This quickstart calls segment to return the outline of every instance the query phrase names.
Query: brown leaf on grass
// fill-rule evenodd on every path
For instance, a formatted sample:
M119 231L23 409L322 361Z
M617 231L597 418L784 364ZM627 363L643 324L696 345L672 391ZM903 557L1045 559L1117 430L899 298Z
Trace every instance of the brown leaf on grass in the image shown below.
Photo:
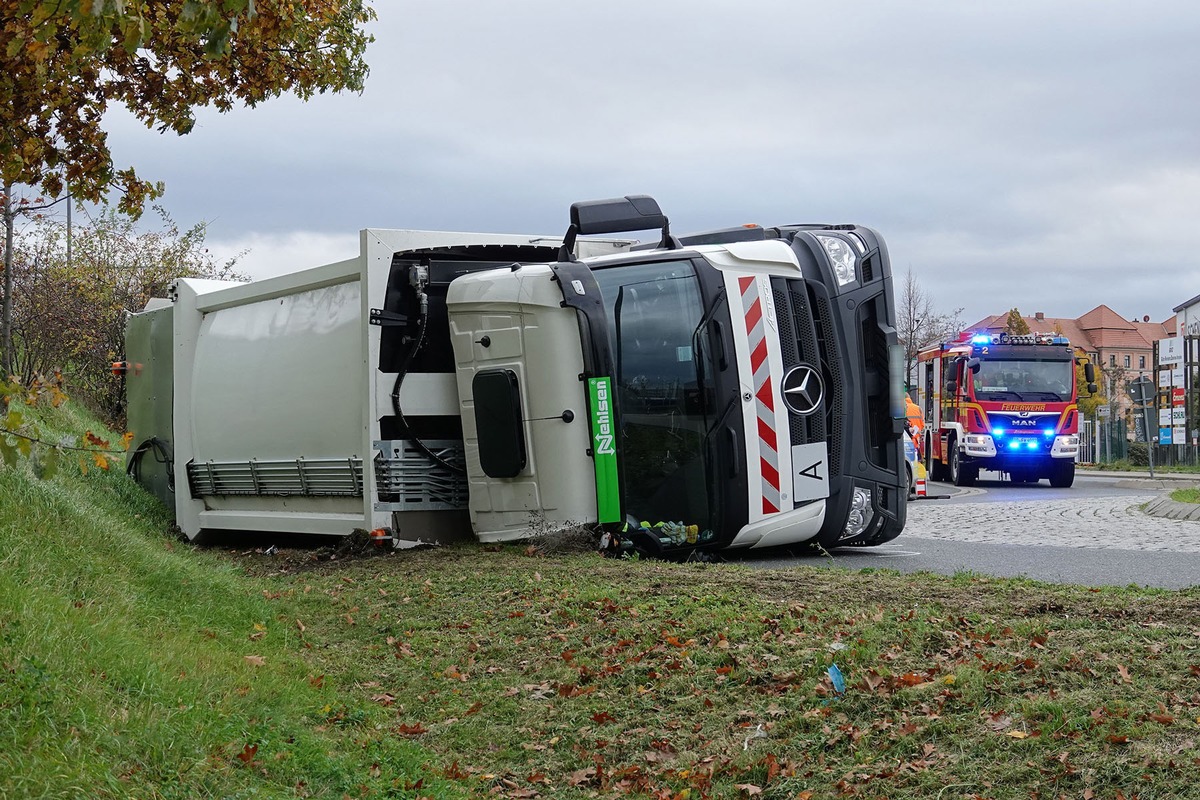
M244 660L248 663L254 666L265 666L265 658L258 655L248 655L244 656Z
M1132 679L1127 669L1124 665L1117 664L1117 668L1121 678L1124 683L1132 683Z
M460 768L457 760L454 760L450 766L443 770L443 776L451 780L463 780L470 777L470 773Z
M320 688L323 686L325 675L321 674L316 676L309 676L307 680L310 686L314 688Z
M475 714L479 712L483 707L483 703L479 701L470 706L464 714L464 716L470 716Z
M246 744L241 752L236 754L236 757L245 764L250 764L253 760L259 747L255 744Z
M1117 735L1113 734L1106 737L1108 742L1115 744L1125 744L1129 743L1129 737L1125 735Z
M396 730L401 736L416 736L428 733L428 729L424 727L422 723L419 722L412 725L402 723ZM457 767L457 762L453 765Z
M738 784L734 787L747 797L757 796L762 794L762 788L752 784Z
M296 618L295 622L300 634L303 635L306 631L306 627L302 621Z
M386 707L388 707L394 704L396 699L394 696L388 693L382 693L371 696L372 701L377 702Z
M570 773L567 780L568 785L574 787L586 785L593 783L596 779L597 771L593 766Z
M616 721L615 717L607 711L601 711L603 712L598 712L592 715L591 718L596 724L603 724L612 723Z

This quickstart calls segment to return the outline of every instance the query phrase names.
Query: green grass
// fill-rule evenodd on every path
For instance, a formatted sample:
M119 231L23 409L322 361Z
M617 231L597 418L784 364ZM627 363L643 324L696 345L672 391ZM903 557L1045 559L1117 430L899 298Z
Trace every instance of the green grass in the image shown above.
M1187 488L1177 489L1171 492L1170 497L1177 502L1200 503L1200 488Z
M50 482L12 468L0 470L0 797L437 797L890 798L1200 798L1193 776L1200 767L1200 590L1090 589L986 578L967 571L953 577L803 568L757 571L738 566L606 560L584 552L543 555L522 548L462 546L343 561L315 561L309 553L193 548L168 535L168 514L120 474L64 470ZM827 670L837 664L847 689L837 694Z

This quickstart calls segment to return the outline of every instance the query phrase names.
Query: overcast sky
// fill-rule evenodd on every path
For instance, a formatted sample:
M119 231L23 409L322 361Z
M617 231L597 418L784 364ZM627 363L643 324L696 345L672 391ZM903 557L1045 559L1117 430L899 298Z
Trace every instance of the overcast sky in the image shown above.
M1200 293L1200 9L1195 3L1094 0L733 2L652 0L466 2L377 0L369 78L363 95L324 96L304 104L290 97L226 114L202 110L194 133L181 138L144 129L123 112L110 115L112 149L118 166L135 165L143 177L167 182L166 206L181 225L209 221L209 244L221 255L248 249L241 271L261 277L353 256L359 228L380 227L562 234L572 201L639 193L656 196L676 233L744 223L847 222L875 227L887 240L898 285L909 268L941 312L962 308L965 323L1012 308L1073 318L1104 302L1127 318L1166 319L1173 307Z

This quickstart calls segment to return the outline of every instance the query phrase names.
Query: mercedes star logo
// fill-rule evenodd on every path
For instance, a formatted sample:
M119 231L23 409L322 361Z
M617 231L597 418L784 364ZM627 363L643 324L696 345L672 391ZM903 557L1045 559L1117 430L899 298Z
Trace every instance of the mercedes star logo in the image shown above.
M811 414L819 408L823 399L824 386L819 371L810 365L802 364L788 371L783 378L782 391L785 404L793 413L803 416Z

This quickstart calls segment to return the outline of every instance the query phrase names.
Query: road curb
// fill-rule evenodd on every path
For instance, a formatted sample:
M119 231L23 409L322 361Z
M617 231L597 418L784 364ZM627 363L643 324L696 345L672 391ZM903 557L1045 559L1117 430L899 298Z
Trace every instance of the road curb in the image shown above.
M1179 502L1171 499L1168 495L1163 495L1148 503L1144 509L1147 514L1154 516L1182 520L1200 521L1200 504Z

